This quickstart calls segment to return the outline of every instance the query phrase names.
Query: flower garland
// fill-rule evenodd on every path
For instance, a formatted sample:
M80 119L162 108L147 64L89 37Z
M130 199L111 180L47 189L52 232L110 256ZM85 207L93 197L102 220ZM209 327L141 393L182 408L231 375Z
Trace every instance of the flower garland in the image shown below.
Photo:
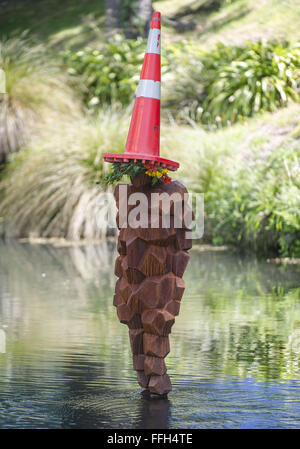
M168 171L167 169L163 169L161 166L157 166L149 164L145 164L144 166L147 170L145 172L146 175L153 177L152 185L154 180L156 184L160 179L164 184L172 183L171 177L167 176Z
M173 183L171 179L168 175L168 170L163 168L158 165L148 163L144 164L140 161L135 162L132 160L128 162L114 162L112 165L112 170L105 176L104 182L106 185L113 184L121 180L124 175L126 175L130 177L134 177L143 174L145 174L152 178L152 186L156 185L158 182L162 182L166 184Z

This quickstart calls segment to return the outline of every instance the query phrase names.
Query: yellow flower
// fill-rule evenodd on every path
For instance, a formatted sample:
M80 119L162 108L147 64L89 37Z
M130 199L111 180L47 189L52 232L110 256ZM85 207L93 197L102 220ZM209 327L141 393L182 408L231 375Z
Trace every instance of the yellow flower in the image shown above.
M148 171L150 170L145 171L145 175L146 174L149 176L153 177L157 177L159 178L163 176L163 174L167 173L169 171L166 169L161 170L163 171L156 170L158 171Z

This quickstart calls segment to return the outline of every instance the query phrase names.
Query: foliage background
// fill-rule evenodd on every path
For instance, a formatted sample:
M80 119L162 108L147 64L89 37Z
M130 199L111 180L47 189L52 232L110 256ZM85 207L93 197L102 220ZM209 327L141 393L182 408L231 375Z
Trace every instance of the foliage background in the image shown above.
M101 238L107 234L107 228L98 229L95 218L100 187L96 182L107 174L108 167L102 161L103 151L123 151L130 118L133 98L139 77L145 46L145 37L152 7L163 11L162 98L162 154L181 162L181 170L175 175L192 190L205 193L205 240L214 244L233 244L241 249L283 256L300 257L299 179L300 133L299 81L300 67L299 29L300 7L292 1L265 0L261 2L250 0L167 0L154 2L143 9L139 2L124 1L120 10L118 1L110 2L110 13L106 1L27 1L21 2L0 2L0 67L6 72L7 92L0 95L0 233L6 237L59 237L73 240Z

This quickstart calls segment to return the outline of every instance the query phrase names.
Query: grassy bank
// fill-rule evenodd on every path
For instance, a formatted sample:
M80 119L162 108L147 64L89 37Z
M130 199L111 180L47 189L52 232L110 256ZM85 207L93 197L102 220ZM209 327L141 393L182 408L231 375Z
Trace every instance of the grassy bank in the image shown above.
M208 47L213 47L217 41L232 45L239 45L247 40L252 41L256 41L262 39L281 39L296 40L300 38L300 33L298 24L300 19L300 11L296 4L293 0L262 0L258 1L254 0L225 0L219 9L215 11L206 10L202 7L204 2L201 0L187 0L183 2L179 0L165 0L154 2L155 7L161 11L164 16L176 20L180 20L181 28L171 26L166 23L167 30L166 39L172 41L182 39L183 36L188 39L196 40Z
M300 202L299 168L300 150L299 137L300 105L295 105L274 114L266 114L261 118L251 119L245 124L238 124L214 133L206 132L202 129L167 124L162 127L162 155L181 161L181 169L173 176L187 185L191 191L205 193L205 241L221 244L231 244L262 253L300 257L300 222L299 218ZM106 234L107 230L96 219L101 207L100 199L102 188L95 183L103 178L108 167L104 167L102 156L105 151L122 152L129 124L129 114L107 111L91 123L83 119L74 121L53 136L49 135L15 155L2 174L2 201L0 207L0 214L2 218L2 230L6 236L25 237L64 237L76 240L82 238L97 238Z
M178 175L192 191L204 192L205 204L205 239L216 244L233 244L245 249L267 254L273 252L282 255L300 257L300 140L300 106L295 104L287 109L253 119L213 133L204 131L199 128L193 129L182 127L167 130L163 138L163 147L171 158L175 155L182 163L182 168ZM186 158L182 158L181 154L186 154Z
M299 49L292 43L252 43L242 46L222 46L205 52L198 41L213 47L213 38L226 41L226 34L229 29L245 38L257 39L250 32L253 23L257 24L258 37L290 37L292 41L298 36L293 25L300 8L295 8L293 21L290 12L293 4L285 2L285 11L280 22L286 33L281 36L280 27L266 35L264 25L268 19L266 10L282 13L281 3L274 0L259 2L236 0L224 2L218 11L204 12L199 9L187 13L189 6L195 8L198 2L164 1L155 3L173 22L195 20L198 25L189 31L182 30L179 34L197 41L166 45L163 61L163 121L161 129L161 155L181 162L181 169L173 177L183 182L192 191L205 193L205 241L217 245L229 244L271 256L300 257L300 168L300 105L291 101L298 101L299 83ZM81 2L77 4L69 0L60 5L54 0L47 2L32 2L30 8L17 2L14 16L10 4L1 9L10 13L6 22L0 17L0 29L7 34L31 27L34 37L45 44L35 45L27 38L2 41L0 48L0 65L5 69L7 80L7 94L0 96L0 149L2 168L0 172L0 234L6 237L63 238L73 240L102 238L110 232L101 220L101 195L104 188L96 183L103 179L109 167L103 161L103 152L123 152L131 114L130 100L135 89L144 48L144 41L129 42L123 39L104 44L103 2ZM166 25L167 41L176 40L174 25ZM77 52L73 48L90 43L91 48ZM64 49L65 61L52 48ZM248 11L235 17L239 7L241 12L244 4ZM44 18L40 23L36 19L37 14ZM173 105L170 92L176 95ZM246 19L248 26L242 34ZM92 47L95 43L100 47L96 50Z
M49 237L66 238L71 240L88 239L99 239L111 234L99 217L103 204L101 200L102 189L97 185L97 181L101 180L107 167L104 168L103 153L111 150L112 146L119 151L123 151L126 120L110 112L101 114L96 120L92 121L81 115L69 122L65 120L54 132L49 128L44 130L40 137L30 142L20 152L13 155L10 162L2 173L0 185L0 214L3 226L2 230L6 237Z

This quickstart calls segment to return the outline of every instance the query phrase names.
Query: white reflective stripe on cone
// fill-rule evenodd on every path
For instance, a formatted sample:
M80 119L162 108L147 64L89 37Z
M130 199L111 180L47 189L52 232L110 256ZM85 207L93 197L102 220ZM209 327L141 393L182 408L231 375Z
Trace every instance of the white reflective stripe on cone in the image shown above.
M146 51L146 53L150 53L159 54L161 53L161 30L159 29L150 29L148 39Z
M159 81L155 81L151 80L141 79L138 86L137 90L136 97L143 97L159 99L160 101L161 95L161 84Z

